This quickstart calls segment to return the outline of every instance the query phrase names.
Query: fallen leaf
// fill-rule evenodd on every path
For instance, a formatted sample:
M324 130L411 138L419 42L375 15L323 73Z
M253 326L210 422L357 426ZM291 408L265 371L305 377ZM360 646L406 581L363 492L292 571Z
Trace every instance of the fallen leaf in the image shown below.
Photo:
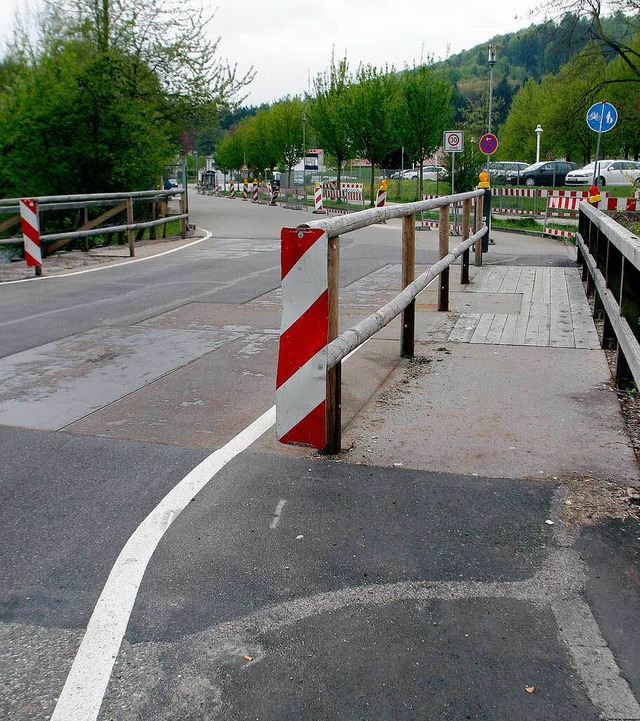
M243 655L243 657L242 657L244 660L249 662L253 660L253 657L249 655Z
M525 691L530 694L533 694L535 691L535 687L531 686L527 686L526 688L525 686Z

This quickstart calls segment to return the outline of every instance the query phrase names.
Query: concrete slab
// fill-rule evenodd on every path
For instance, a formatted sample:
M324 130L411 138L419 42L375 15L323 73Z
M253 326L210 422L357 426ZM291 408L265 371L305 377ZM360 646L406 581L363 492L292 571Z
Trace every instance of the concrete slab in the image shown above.
M416 352L420 357L410 366L404 361L391 376L380 396L370 403L343 434L343 448L352 447L347 457L352 461L383 465L401 463L407 466L458 473L520 478L549 478L578 473L622 482L638 478L637 462L625 430L617 398L609 383L609 369L602 351L447 343L442 345L418 344Z
M183 365L231 342L243 334L236 331L198 331L112 328L97 329L0 359L0 377L4 378L0 391L0 424L37 429L57 430L134 391Z

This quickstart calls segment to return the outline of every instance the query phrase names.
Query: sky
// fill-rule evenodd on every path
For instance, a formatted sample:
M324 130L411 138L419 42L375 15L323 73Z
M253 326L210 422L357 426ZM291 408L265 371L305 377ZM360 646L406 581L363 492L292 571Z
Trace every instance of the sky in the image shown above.
M479 44L487 44L492 37L521 29L541 20L529 14L536 0L454 0L451 4L441 0L298 0L203 0L216 13L211 25L211 36L220 37L219 55L238 67L238 73L246 72L252 65L256 72L255 80L245 90L247 97L243 104L255 105L306 92L312 79L329 66L332 50L340 58L346 54L351 68L356 69L360 62L379 66L393 65L398 69L431 55L437 61ZM0 0L0 39L9 37L14 11L37 6L40 0Z

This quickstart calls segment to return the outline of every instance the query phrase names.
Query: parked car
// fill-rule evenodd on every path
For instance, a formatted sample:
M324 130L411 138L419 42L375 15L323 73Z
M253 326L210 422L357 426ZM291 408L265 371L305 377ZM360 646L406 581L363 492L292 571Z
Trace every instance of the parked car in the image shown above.
M560 186L565 184L565 179L567 174L578 167L576 163L560 160L555 161L543 161L532 164L519 173L510 171L505 181L513 185L522 184L529 186Z
M422 169L422 176L423 180L429 180L433 181L446 179L450 175L446 168L436 165L424 165ZM417 179L420 173L420 168L418 167L403 171L402 176L405 179Z
M513 172L516 176L527 168L529 164L524 162L514 161L495 161L489 163L489 174L492 181L500 182L500 181L504 182L509 174Z
M628 160L614 159L616 160L602 160L597 163L597 170L595 173L597 186L627 186L634 185L640 188L640 162ZM565 185L590 185L593 181L596 163L594 162L575 170L566 175Z

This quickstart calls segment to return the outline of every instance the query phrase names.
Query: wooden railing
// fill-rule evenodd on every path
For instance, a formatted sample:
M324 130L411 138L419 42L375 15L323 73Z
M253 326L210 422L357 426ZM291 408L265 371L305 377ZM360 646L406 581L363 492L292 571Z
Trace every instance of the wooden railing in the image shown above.
M601 211L585 203L580 203L577 240L578 250L578 261L582 263L582 276L587 285L587 295L594 294L594 315L603 314L604 321L602 343L604 348L614 348L616 353L614 374L617 388L640 387L640 239Z
M469 283L469 250L475 243L475 265L482 265L482 238L487 232L482 210L485 190L478 190L465 193L412 203L371 209L346 215L309 222L294 229L283 229L283 318L278 367L278 387L276 395L277 433L281 442L311 445L328 453L338 453L341 443L341 364L343 359L402 313L401 356L413 357L415 329L415 297L439 276L438 310L447 311L449 307L449 266L462 256L461 283ZM338 336L338 313L339 243L341 235L394 218L402 218L402 292L388 304ZM415 279L415 214L432 209L439 209L439 261ZM463 202L462 242L453 250L449 249L449 212L452 202ZM472 201L476 199L476 232L470 237ZM310 338L304 323L308 317L308 330L316 335L316 341Z
M177 188L172 190L154 190L124 193L84 194L35 197L40 223L40 239L44 256L54 252L75 239L100 235L127 234L130 256L134 256L135 231L164 225L163 234L166 234L166 224L173 221L180 221L182 238L186 237L188 229L188 218L186 194L184 189ZM48 224L46 213L77 210L80 221L76 227L49 233L44 232ZM0 217L4 215L9 217L0 222L0 233L20 225L20 198L0 199ZM145 205L150 208L151 220L135 220L135 206ZM179 204L179 213L168 214L168 201L177 196ZM106 222L119 214L123 216L123 222L113 225L105 225ZM89 209L97 210L97 216L89 218ZM88 243L85 241L83 249L88 251ZM15 238L14 242L20 242L20 238Z

